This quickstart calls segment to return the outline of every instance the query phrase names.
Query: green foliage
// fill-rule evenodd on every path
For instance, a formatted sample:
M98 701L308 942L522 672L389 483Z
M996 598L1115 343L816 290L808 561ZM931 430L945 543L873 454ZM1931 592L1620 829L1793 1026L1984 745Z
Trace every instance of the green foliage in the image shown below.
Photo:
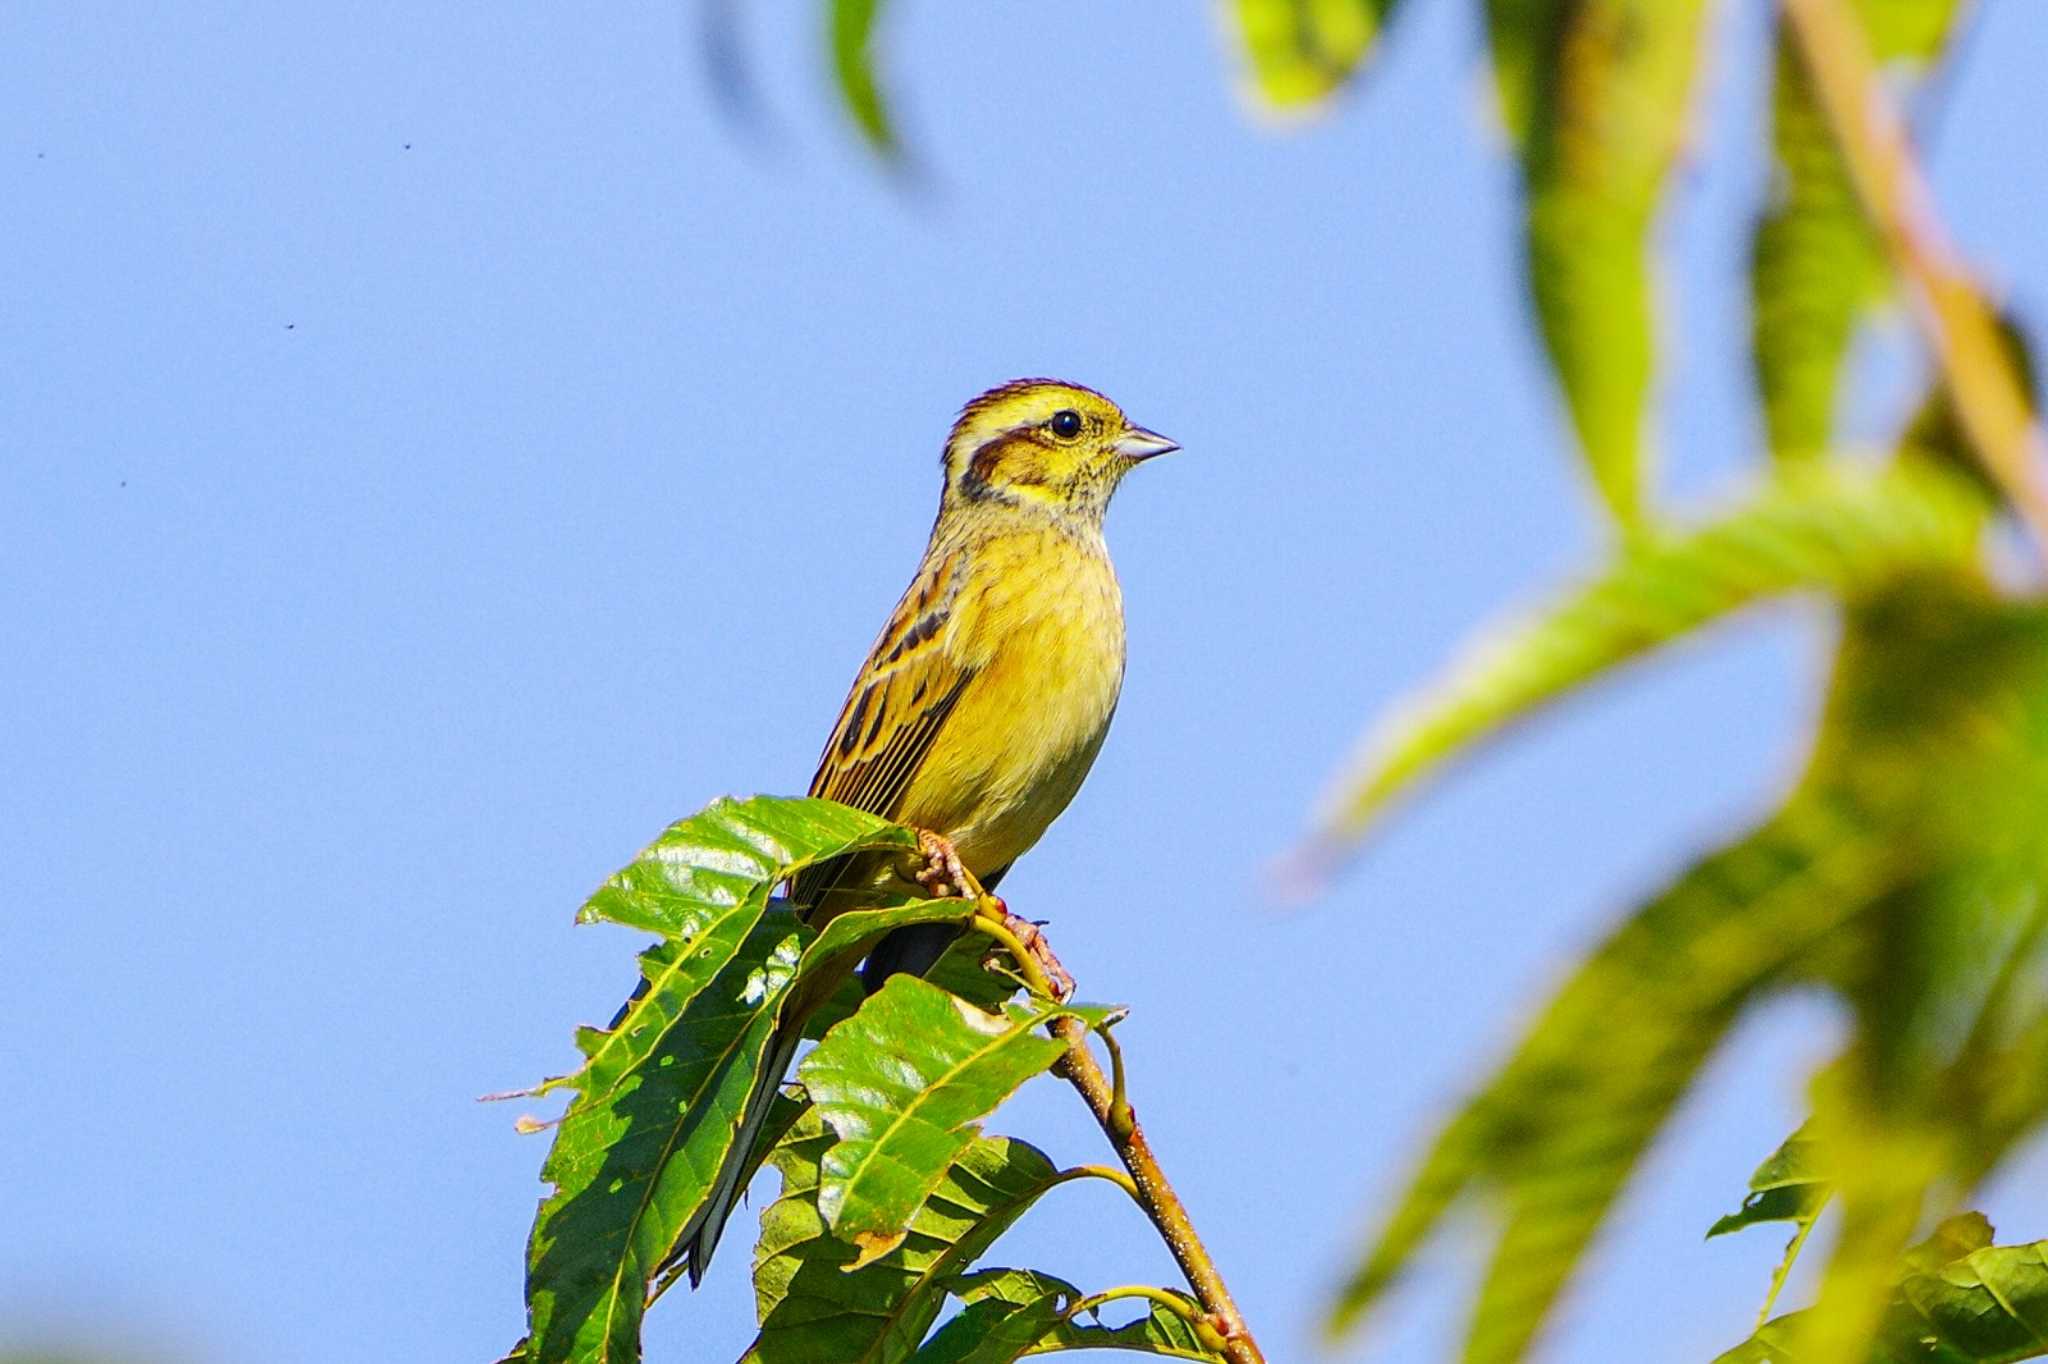
M857 1266L858 1248L833 1235L818 1207L823 1163L837 1139L814 1109L805 1113L768 1159L783 1181L781 1195L763 1210L754 1272L760 1331L746 1364L804 1364L827 1359L855 1364L906 1359L914 1352L944 1305L947 1279L964 1271L1047 1190L1076 1175L1059 1171L1035 1147L1007 1138L974 1138L962 1149L911 1221L904 1241L888 1253Z
M1777 170L1770 201L1759 217L1753 235L1751 283L1754 359L1773 453L1786 460L1818 459L1831 441L1834 408L1844 362L1859 318L1887 287L1884 258L1813 95L1812 83L1781 25L1774 60L1771 139ZM1958 7L1954 0L1862 0L1858 5L1879 60L1916 67L1933 59L1941 49Z
M1783 1143L1751 1176L1748 1195L1738 1210L1717 1220L1706 1233L1708 1237L1720 1236L1765 1222L1788 1221L1802 1226L1809 1225L1824 1204L1831 1187L1828 1178L1818 1167L1816 1143L1803 1126Z
M1399 0L1237 0L1232 6L1256 95L1270 108L1294 112L1321 102L1348 81L1360 67Z
M721 802L675 825L594 894L579 913L581 921L609 920L663 935L639 961L645 988L612 1030L579 1029L584 1066L539 1088L574 1091L541 1176L555 1187L536 1217L527 1260L530 1336L541 1359L637 1360L639 1324L647 1283L702 1207L733 1135L775 1021L777 1005L795 973L807 934L791 912L768 901L773 885L800 867L858 849L915 846L908 834L871 817L822 803L756 800Z
M529 1335L506 1359L568 1364L637 1360L644 1307L666 1289L715 1192L729 1159L775 1029L802 1016L822 1040L771 1106L754 1150L781 1173L783 1193L764 1211L754 1264L761 1329L749 1361L907 1361L917 1353L950 1292L977 1292L964 1276L998 1236L1055 1184L1108 1173L1094 1166L1062 1171L1025 1142L980 1135L978 1123L1020 1085L1065 1055L1066 1044L1041 1032L1057 1018L1105 1029L1121 1011L1035 999L1014 1004L1015 978L981 935L966 933L926 980L900 975L865 999L848 974L874 943L901 926L971 920L970 901L914 899L841 914L815 929L771 893L799 869L855 851L915 852L916 834L826 800L723 800L672 827L590 898L578 918L624 924L660 935L640 957L642 984L612 1028L578 1030L583 1066L532 1091L572 1094L542 1174L555 1187L537 1213L528 1256ZM1042 1325L1024 1345L1033 1353L1103 1344L1167 1354L1200 1334L1185 1320L1111 1329L1065 1318Z
M1463 750L1621 664L1751 604L1801 590L1852 598L1895 580L1971 561L1988 507L1974 480L1916 460L1875 471L1843 462L1783 471L1742 505L1692 530L1658 530L1620 547L1608 568L1551 605L1477 643L1444 677L1392 712L1338 783L1316 835L1321 860L1329 860L1363 833L1392 800Z
M1791 1136L1751 1176L1749 1192L1740 1209L1717 1220L1706 1233L1709 1238L1727 1234L1755 1225L1780 1221L1793 1223L1796 1229L1771 1277L1769 1288L1757 1318L1760 1325L1767 1318L1810 1232L1833 1192L1832 1181L1823 1170L1817 1142L1803 1126Z
M1222 1361L1219 1341L1196 1325L1200 1308L1183 1294L1160 1295L1166 1302L1146 1300L1147 1313L1118 1328L1080 1320L1114 1294L1085 1298L1071 1283L1033 1271L995 1268L951 1281L948 1289L965 1304L963 1311L936 1334L917 1355L913 1364L1009 1364L1025 1356L1075 1349L1109 1349L1185 1360Z
M1445 1128L1342 1297L1335 1324L1348 1325L1389 1284L1460 1193L1479 1189L1501 1205L1505 1223L1472 1320L1468 1361L1519 1359L1612 1200L1696 1072L1740 1013L1779 989L1831 987L1855 1011L1856 1036L1817 1093L1816 1128L1845 1203L1845 1226L1821 1301L1826 1320L1839 1324L1821 1359L1851 1359L1878 1326L1873 1269L1894 1262L1930 1189L1982 1177L2011 1141L1986 1119L1985 1069L2011 1076L2010 1052L2032 1045L2044 1011L2039 908L2048 897L2048 830L2037 817L2048 798L2048 608L1999 602L1963 577L1905 584L1851 611L1829 706L1808 772L1780 815L1692 870L1639 911L1573 975L1503 1067ZM2048 1075L2024 1082L2035 1114Z
M1073 1016L1098 1027L1117 1014L1112 1009L1015 1004L1002 1014L989 1014L924 981L898 975L827 1036L800 1068L800 1078L818 1111L841 1139L825 1158L817 1204L835 1235L860 1247L865 1260L885 1253L899 1244L915 1212L947 1173L955 1156L978 1135L977 1123L1026 1080L1048 1069L1066 1050L1064 1043L1038 1031L1058 1017Z
M900 151L899 144L874 72L872 44L883 0L831 0L829 7L830 43L834 72L842 96L859 129L876 152L892 157Z
M1980 1214L1968 1214L1947 1220L1928 1241L1901 1257L1868 1358L1871 1364L2001 1364L2048 1355L2048 1242L2000 1247L1992 1246L1992 1228ZM1717 1357L1714 1364L1797 1364L1810 1357L1811 1312L1799 1312L1772 1320L1741 1345Z
M1684 141L1692 85L1700 59L1705 0L1491 0L1488 9L1505 111L1520 148L1525 184L1529 278L1540 326L1596 486L1616 519L1631 527L1646 516L1646 421L1654 366L1649 243L1665 179Z

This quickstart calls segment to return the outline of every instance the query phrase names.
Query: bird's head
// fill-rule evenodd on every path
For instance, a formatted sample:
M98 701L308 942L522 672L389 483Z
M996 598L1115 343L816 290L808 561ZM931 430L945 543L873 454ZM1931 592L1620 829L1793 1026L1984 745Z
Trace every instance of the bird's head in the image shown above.
M956 508L993 504L1088 519L1098 524L1119 481L1139 462L1180 448L1175 442L1129 422L1117 406L1101 394L1081 386L1051 380L1025 379L1004 384L971 401L962 411L947 442L943 459L946 481L943 505Z

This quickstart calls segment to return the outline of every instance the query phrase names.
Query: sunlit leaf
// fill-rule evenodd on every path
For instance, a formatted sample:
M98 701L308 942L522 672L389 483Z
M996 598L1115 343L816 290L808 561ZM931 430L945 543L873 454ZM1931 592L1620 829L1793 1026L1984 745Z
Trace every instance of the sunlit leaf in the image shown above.
M1819 458L1829 443L1843 366L1859 319L1885 289L1884 257L1813 94L1811 82L1781 22L1774 62L1772 139L1776 170L1770 201L1758 221L1753 238L1751 284L1754 357L1773 454L1787 460ZM1957 0L1861 0L1856 6L1870 34L1874 56L1897 67L1916 69L1937 57L1958 8Z
M1318 104L1353 77L1400 0L1236 0L1232 7L1256 92L1263 102L1278 110L1292 110Z
M1623 525L1636 526L1646 517L1646 419L1654 367L1649 246L1664 181L1684 142L1695 75L1701 59L1705 0L1488 0L1489 27L1505 118L1520 147L1525 182L1529 275L1538 321L1595 484L1610 511Z
M1908 1253L1892 1290L1870 1355L1871 1364L1999 1364L2048 1356L2048 1241L2002 1247L1989 1245L1990 1228L1980 1216L1971 1215L1946 1222L1931 1242ZM1801 1312L1774 1319L1741 1345L1719 1356L1714 1364L1795 1364L1809 1357L1811 1313Z
M917 847L915 835L874 816L829 801L759 796L743 800L724 798L669 827L628 866L607 880L578 911L578 922L609 921L679 940L696 937L702 917L758 897L764 904L770 890L792 872L852 850L892 848L912 853Z
M971 1140L913 1219L904 1241L887 1255L855 1268L856 1249L831 1233L818 1209L820 1163L837 1138L815 1111L806 1111L768 1160L782 1177L782 1194L763 1211L755 1261L755 1285L761 1332L746 1357L747 1364L878 1364L910 1358L939 1314L945 1300L944 1280L965 1270L1047 1190L1076 1175L1057 1171L1041 1153L1024 1142L996 1136Z
M1027 1079L1048 1069L1066 1050L1066 1044L1038 1031L1056 1017L1076 1017L1096 1027L1118 1016L1118 1009L1034 1001L990 1014L917 977L898 974L826 1037L799 1067L800 1079L820 1114L842 1139L825 1155L818 1204L836 1235L861 1247L863 1261L891 1250L957 1156L978 1134L978 1122Z
M1337 783L1317 832L1317 861L1328 862L1359 837L1394 798L1465 749L1612 668L1755 602L1803 590L1852 598L1906 576L1972 561L1988 504L1975 480L1915 459L1877 471L1842 462L1783 471L1746 502L1695 529L1651 533L1621 548L1610 567L1551 605L1482 638L1442 678L1391 712Z
M857 849L914 846L914 837L881 821L824 801L724 800L674 825L591 897L579 918L623 923L664 935L640 960L643 988L611 1030L581 1029L576 1040L586 1059L579 1071L541 1086L574 1091L541 1174L554 1190L540 1205L529 1245L527 1290L533 1354L553 1361L635 1360L647 1283L703 1205L740 1121L784 991L794 975L808 933L784 904L768 900L774 886L798 868Z

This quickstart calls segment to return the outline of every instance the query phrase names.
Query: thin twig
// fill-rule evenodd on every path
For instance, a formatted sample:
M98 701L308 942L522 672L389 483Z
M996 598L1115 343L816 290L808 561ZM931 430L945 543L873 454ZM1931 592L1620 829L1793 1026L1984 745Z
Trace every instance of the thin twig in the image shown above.
M1095 1312L1112 1302L1139 1299L1150 1302L1168 1311L1192 1327L1204 1344L1217 1349L1222 1348L1223 1342L1213 1323L1209 1321L1198 1304L1183 1294L1142 1284L1128 1284L1090 1294L1075 1301L1065 1312L1063 1319L1070 1322L1084 1313Z
M1941 368L1963 429L1988 473L2003 489L2041 551L2048 554L2048 496L2039 479L2041 442L2023 385L2009 357L1994 316L1948 240L1898 114L1879 83L1864 30L1844 0L1783 0L1785 13L1827 119L1866 210L1900 274L1916 297L1921 326Z
M1077 1017L1067 1014L1051 1022L1051 1032L1067 1044L1068 1052L1054 1068L1080 1093L1133 1180L1136 1199L1164 1240L1206 1315L1206 1323L1218 1334L1225 1357L1235 1364L1265 1364L1265 1358L1177 1194L1157 1161L1120 1085L1113 1086L1087 1046L1088 1026ZM1001 922L1004 912L1000 900L982 893L983 909L973 924L1009 950L1033 993L1051 998L1050 984L1037 960Z

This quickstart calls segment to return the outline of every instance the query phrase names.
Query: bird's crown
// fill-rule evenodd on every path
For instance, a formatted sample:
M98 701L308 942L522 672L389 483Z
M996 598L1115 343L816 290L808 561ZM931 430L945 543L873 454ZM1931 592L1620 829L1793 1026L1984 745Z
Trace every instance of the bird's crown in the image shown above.
M946 498L950 502L1003 504L1100 515L1117 483L1137 462L1179 447L1165 438L1131 424L1116 405L1099 392L1081 385L1049 379L1018 379L999 386L968 402L956 421L945 447Z

